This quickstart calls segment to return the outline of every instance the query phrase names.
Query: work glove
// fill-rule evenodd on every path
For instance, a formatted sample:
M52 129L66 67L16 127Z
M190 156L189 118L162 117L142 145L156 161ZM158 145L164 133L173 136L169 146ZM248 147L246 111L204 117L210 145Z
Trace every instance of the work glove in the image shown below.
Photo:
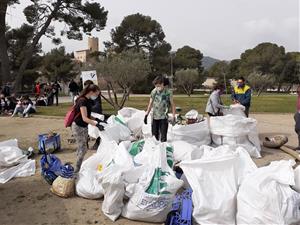
M98 122L96 126L100 131L104 131L105 130L103 125L102 125Z
M106 123L107 125L107 122L105 120L103 121L97 118L95 118L95 122L96 121L99 123Z
M144 120L144 124L147 124L147 121L148 115L145 115Z

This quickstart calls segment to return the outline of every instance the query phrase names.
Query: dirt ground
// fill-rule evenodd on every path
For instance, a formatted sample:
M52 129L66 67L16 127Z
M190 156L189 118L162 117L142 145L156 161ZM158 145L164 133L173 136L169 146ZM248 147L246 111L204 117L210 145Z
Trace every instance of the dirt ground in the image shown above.
M30 177L13 179L5 184L0 185L0 224L32 224L41 224L45 225L50 224L99 224L103 225L112 224L119 225L123 224L128 225L148 224L149 223L136 222L121 218L114 223L104 216L101 210L101 204L102 200L89 200L77 197L66 199L61 198L54 195L49 191L50 187L43 179L40 175L40 170L39 163L40 155L35 156L37 164L37 170L35 175ZM60 133L62 137L62 144L63 150L57 153L58 157L64 162L75 162L75 145L69 145L66 140L70 135L70 130L64 128L62 119L55 118L37 117L23 119L21 118L2 118L0 120L0 141L15 138L19 139L19 144L24 150L31 146L37 148L37 138L38 134L45 133L51 130ZM292 114L256 114L252 116L258 120L258 125L261 141L265 136L277 134L286 134L289 138L289 145L296 146L297 142L296 136L293 129L294 123ZM279 150L263 149L261 159L254 160L258 166L266 165L271 161L292 158ZM86 158L93 154L95 151L89 151Z

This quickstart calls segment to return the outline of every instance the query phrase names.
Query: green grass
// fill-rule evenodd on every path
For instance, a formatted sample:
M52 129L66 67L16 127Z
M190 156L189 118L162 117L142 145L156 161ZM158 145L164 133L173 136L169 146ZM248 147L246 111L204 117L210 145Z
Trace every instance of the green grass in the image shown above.
M254 95L252 99L252 104L250 112L255 113L291 113L295 112L297 96L283 95L273 94L275 95L263 95L258 97ZM204 113L208 96L200 95L194 95L190 97L179 95L175 95L174 99L176 106L182 107L183 113L185 113L191 109L197 109L200 113ZM63 103L58 106L44 107L38 107L38 115L57 116L65 116L66 112L70 109L71 105L70 103ZM126 102L125 106L132 107L145 110L147 106L149 99L148 97L130 97L129 101ZM110 106L107 102L103 101L103 113L115 113L114 109ZM230 96L224 96L222 97L224 104L229 105L231 102Z

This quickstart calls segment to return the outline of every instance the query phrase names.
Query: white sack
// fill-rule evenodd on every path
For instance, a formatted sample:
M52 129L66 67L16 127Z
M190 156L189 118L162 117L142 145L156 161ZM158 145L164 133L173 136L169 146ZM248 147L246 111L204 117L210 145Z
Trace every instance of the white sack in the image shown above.
M96 126L88 125L88 135L94 138L97 138L101 136L106 136L109 140L113 140L117 142L117 143L121 141L129 140L131 135L131 131L130 130L124 122L121 117L117 117L113 115L108 118L107 123L102 123L100 124L104 126L104 131L99 131L99 130Z
M9 167L15 165L16 165L22 161L22 160L27 159L27 157L18 146L18 143L16 139L12 139L6 141L0 142L0 167Z
M36 170L35 164L35 160L25 159L23 159L18 165L10 167L11 168L0 168L0 183L5 183L12 179L14 177L22 177L31 176L35 174L35 168Z
M142 133L144 138L151 138L152 136L152 128L151 126L152 122L152 118L153 112L151 111L148 116L147 119L147 124L144 124L143 122L142 129Z
M174 150L173 157L174 155L174 161L177 162L183 161L186 160L190 160L194 159L193 154L194 156L197 152L201 155L197 158L200 158L202 154L202 153L197 146L190 144L184 141L174 141L172 143Z
M300 193L300 166L299 166L294 170L294 174L295 184L293 187L293 189Z
M200 159L181 162L179 165L182 169L189 183L193 190L192 199L194 207L193 216L196 222L203 225L206 224L235 224L236 210L236 197L239 185L247 174L256 169L256 167L249 155L243 148L232 149L232 146L222 146L218 148L212 148L208 146L202 146L203 155Z
M175 195L179 188L183 185L183 181L177 179L174 174L167 161L167 150L166 152L167 144L165 143L161 143L156 147L154 151L148 151L150 160L153 163L146 165L143 175L139 178L139 183L127 186L126 190L129 194L130 198L128 202L122 210L122 216L134 220L153 222L164 222L172 206L172 202ZM146 151L145 150L137 155L138 156Z
M113 221L115 221L120 215L122 210L123 204L123 200L125 193L125 182L122 174L134 168L133 159L129 153L126 148L128 144L127 142L121 142L118 147L118 150L114 152L112 161L108 167L99 175L99 181L103 187L104 193L104 200L102 204L102 210L105 215Z
M88 127L88 135L93 138L97 139L100 135L100 132L98 128L89 124ZM92 117L100 119L102 121L103 121L105 117L104 116L104 115L92 112L91 115Z
M117 143L121 141L129 140L131 135L131 132L124 122L120 118L113 115L107 119L107 124L103 124L105 130L101 132L100 133L104 135L110 139L116 141Z
M122 168L116 165L113 165L108 168L101 174L100 179L104 192L104 200L102 204L102 210L105 215L110 219L114 222L121 214L123 206L123 199L125 192L125 185L123 181L122 172Z
M142 127L144 123L145 111L129 107L125 107L118 111L118 115L123 116L121 117L125 119L124 120L129 129L134 133L132 134L137 134L141 132L142 131Z
M134 162L139 165L147 165L152 164L152 156L156 150L157 146L161 143L155 139L156 138L152 137L150 138L146 138L144 139L145 141L143 148L143 151L138 154L134 157Z
M208 122L206 118L204 121L197 123L186 125L179 125L177 124L173 126L169 125L168 134L168 141L177 141L182 140L194 145L198 146L211 144L211 136L209 131Z
M97 153L93 155L87 159L83 162L79 172L79 176L76 182L76 194L79 196L90 199L97 199L103 197L103 189L99 180L99 176L103 171L106 168L110 165L113 160L113 157L116 151L118 151L118 146L116 142L107 140L104 136L98 148Z
M212 136L213 143L217 145L217 146L222 145L237 145L245 148L252 157L259 158L261 157L260 153L261 149L260 142L257 129L257 122L254 118L249 118L233 115L225 115L227 116L213 117L210 118L210 129Z
M191 109L193 110L188 111L185 115L185 118L188 119L194 119L194 120L198 119L198 116L199 114L197 110Z
M280 224L289 225L293 223L300 222L300 194L294 191L290 187L290 185L294 185L294 172L292 168L293 161L283 161L274 161L268 166L259 168L245 179L240 188L237 197L238 210L237 217L237 224Z
M239 116L246 117L245 110L245 106L244 106L240 104L234 104L230 105L229 109L222 109L223 114L226 115L230 115L228 114Z

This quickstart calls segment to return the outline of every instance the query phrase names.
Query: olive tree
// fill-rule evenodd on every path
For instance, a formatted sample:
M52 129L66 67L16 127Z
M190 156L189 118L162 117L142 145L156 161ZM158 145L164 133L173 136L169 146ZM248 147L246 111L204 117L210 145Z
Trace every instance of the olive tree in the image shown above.
M252 72L247 78L248 81L251 86L252 90L256 91L257 92L257 96L260 96L261 93L268 88L274 85L276 81L276 80L273 74L262 74L258 72Z
M195 87L200 81L200 75L198 69L183 69L176 71L175 75L176 79L176 85L184 90L184 91L189 97L193 92L193 90Z
M144 55L143 53L134 51L124 51L118 54L112 54L106 57L99 62L96 66L97 71L100 76L105 80L107 88L108 94L108 98L102 94L102 97L116 110L121 109L124 105L129 96L133 86L137 83L141 81L145 80L151 69L149 61ZM120 89L122 93L121 99L119 99L117 94Z

